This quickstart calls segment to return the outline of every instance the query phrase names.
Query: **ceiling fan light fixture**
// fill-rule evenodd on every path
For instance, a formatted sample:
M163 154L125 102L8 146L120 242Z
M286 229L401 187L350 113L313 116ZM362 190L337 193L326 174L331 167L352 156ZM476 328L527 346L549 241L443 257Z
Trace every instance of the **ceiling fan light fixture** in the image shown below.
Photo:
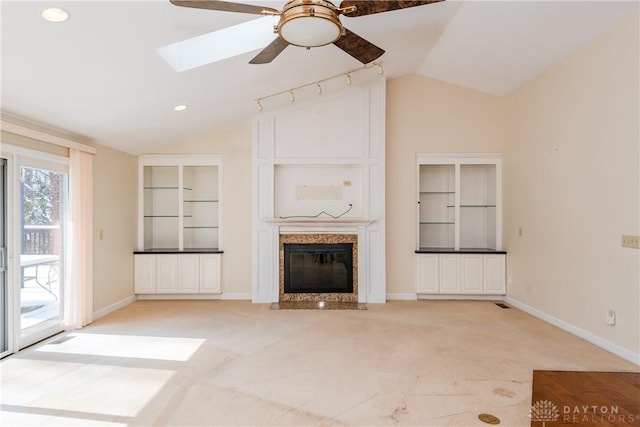
M319 0L291 0L285 7L283 11L278 25L276 31L283 40L292 45L309 48L322 46L333 43L341 37L343 33L343 28L333 5L327 1Z

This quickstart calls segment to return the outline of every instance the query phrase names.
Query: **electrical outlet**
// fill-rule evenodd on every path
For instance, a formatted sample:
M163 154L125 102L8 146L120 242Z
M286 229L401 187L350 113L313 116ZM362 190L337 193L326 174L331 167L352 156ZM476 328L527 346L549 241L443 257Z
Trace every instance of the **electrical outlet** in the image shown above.
M609 325L615 325L616 323L616 312L613 310L609 309L606 318L606 323Z
M640 249L640 236L636 235L622 235L622 247Z

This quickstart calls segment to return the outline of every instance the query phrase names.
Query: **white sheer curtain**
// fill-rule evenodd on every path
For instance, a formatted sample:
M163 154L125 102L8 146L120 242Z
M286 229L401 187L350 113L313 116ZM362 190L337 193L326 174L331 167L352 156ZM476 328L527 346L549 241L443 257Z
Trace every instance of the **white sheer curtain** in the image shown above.
M69 156L69 184L70 228L68 245L69 249L69 256L67 264L68 280L66 288L65 323L67 329L81 328L93 321L93 178L93 154L77 149L70 149Z

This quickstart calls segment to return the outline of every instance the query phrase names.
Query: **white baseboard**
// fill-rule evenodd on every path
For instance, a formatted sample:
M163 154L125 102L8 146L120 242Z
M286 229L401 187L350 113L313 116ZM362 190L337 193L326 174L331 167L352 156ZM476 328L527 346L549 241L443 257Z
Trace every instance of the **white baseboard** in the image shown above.
M250 301L252 299L251 294L252 293L225 293L221 295L221 299L224 300L248 300Z
M137 297L138 300L218 300L222 299L222 294L138 294Z
M622 358L640 366L640 354L637 354L625 348L604 339L594 334L546 313L540 310L530 306L510 297L505 297L504 301L513 306L523 311L549 323L583 339Z
M247 293L225 293L223 294L137 294L137 300L251 300L251 294Z
M417 294L413 293L387 293L385 298L389 301L393 300L408 301L413 301L417 300Z
M121 300L115 303L94 312L93 315L93 320L96 320L108 314L126 306L130 304L136 300L136 296L132 295Z
M474 295L466 294L462 295L458 294L419 294L416 299L423 300L477 300L502 301L505 297L502 295Z

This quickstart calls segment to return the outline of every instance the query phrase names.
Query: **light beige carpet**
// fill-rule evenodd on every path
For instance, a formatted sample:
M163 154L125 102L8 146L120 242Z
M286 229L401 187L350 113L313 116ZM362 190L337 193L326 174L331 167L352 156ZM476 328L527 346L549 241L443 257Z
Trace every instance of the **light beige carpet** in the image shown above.
M391 302L385 305L368 305L368 310L271 310L269 305L253 305L245 301L139 301L99 320L89 327L2 360L0 425L39 425L122 426L127 425L368 426L486 426L477 416L484 412L498 417L504 426L528 426L530 422L532 370L633 370L636 366L516 309L503 309L488 301L427 301Z

